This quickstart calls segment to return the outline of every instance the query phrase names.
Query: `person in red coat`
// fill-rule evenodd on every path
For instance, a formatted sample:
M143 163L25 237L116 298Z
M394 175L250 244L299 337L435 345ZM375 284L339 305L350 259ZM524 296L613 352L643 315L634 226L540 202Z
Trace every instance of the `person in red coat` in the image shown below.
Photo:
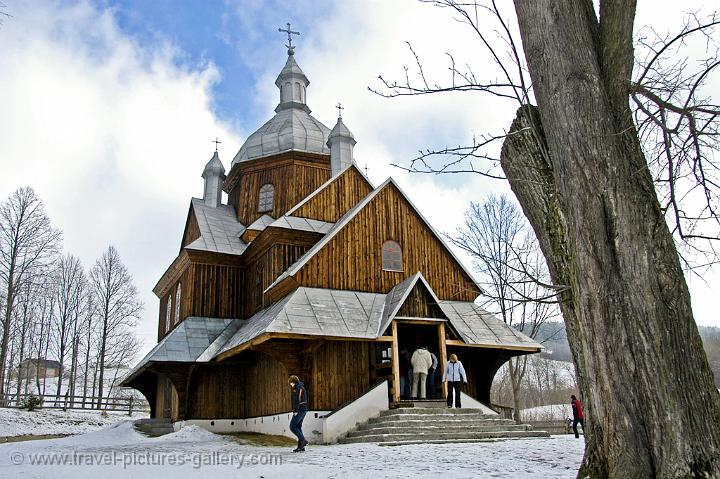
M578 423L582 428L584 434L584 417L581 403L576 397L575 395L571 395L571 404L573 412L573 430L576 438L579 438L579 435L577 427Z

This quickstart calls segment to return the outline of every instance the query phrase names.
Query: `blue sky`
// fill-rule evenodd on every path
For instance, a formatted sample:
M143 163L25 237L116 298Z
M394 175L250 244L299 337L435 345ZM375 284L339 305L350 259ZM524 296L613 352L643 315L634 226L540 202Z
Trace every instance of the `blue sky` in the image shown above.
M0 28L0 199L22 185L32 185L45 201L51 220L64 231L64 246L89 268L110 242L115 245L134 276L146 307L138 328L146 351L156 342L158 302L150 290L177 254L191 196L202 195L201 171L213 153L213 138L221 137L220 157L226 168L246 137L271 117L279 97L274 82L286 59L285 37L276 30L288 22L303 34L296 38L298 62L311 81L306 98L314 116L331 128L335 124L337 101L344 104L343 119L356 137L355 157L361 167L368 166L370 179L377 185L391 175L439 232L453 232L461 224L468 201L482 201L487 194L509 192L505 182L468 175L408 175L390 164L409 162L421 148L463 145L482 133L502 133L514 116L516 105L483 95L438 95L388 100L368 92L368 86L379 87L378 76L402 80L404 64L412 68L413 60L405 42L409 40L424 62L429 79L443 84L448 78L446 51L471 66L479 76L490 81L498 76L474 35L441 10L413 0L180 1L172 0L96 1L4 0L11 15ZM699 323L720 325L713 303L720 292L718 276L707 275L707 283L691 280L695 316ZM639 24L652 23L658 30L670 26L691 5L643 0L639 6Z
M332 2L320 0L311 2L303 1L260 1L232 2L220 1L129 0L107 2L108 7L114 10L119 28L142 42L153 43L167 41L182 48L182 54L176 60L195 67L212 61L218 69L222 79L212 86L213 110L222 120L250 129L266 119L267 112L261 110L248 92L252 91L259 77L260 69L268 66L269 59L281 68L284 60L282 54L286 40L286 34L278 32L279 27L285 28L288 21L293 22L292 31L301 30L301 37L293 36L296 44L307 43L310 34L306 19L311 19L316 29L322 21L322 16L331 10Z

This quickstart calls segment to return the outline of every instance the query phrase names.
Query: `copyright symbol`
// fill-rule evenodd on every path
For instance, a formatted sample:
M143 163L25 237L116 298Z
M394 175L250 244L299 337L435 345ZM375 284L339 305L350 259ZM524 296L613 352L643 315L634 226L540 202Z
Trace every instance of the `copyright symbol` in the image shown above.
M15 452L11 454L10 458L13 465L21 465L24 461L24 454L20 452Z

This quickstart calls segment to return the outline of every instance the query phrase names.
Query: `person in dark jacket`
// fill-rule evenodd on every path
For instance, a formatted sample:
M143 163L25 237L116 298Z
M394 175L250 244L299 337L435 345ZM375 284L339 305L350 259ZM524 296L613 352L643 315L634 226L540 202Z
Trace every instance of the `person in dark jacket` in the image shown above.
M575 395L571 395L571 404L573 412L573 423L572 427L576 438L579 438L579 433L577 427L578 424L580 424L582 428L584 434L584 417L581 403L580 402Z
M306 440L302 431L302 424L305 416L308 410L308 396L304 385L297 376L293 375L289 377L289 382L292 389L292 407L293 415L289 427L292 433L298 437L298 446L292 452L304 452L308 441Z

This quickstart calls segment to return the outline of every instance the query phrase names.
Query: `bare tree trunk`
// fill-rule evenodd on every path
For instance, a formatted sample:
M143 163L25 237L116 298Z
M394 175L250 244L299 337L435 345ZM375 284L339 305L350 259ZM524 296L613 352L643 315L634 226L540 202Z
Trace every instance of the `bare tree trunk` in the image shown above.
M513 396L514 418L517 424L522 424L522 418L520 397L520 387L522 379L520 376L520 372L516 366L515 362L521 358L511 358L508 362L508 370L510 378L512 393Z
M576 367L577 380L588 411L585 458L578 477L719 477L717 425L720 421L720 402L690 308L689 295L675 248L657 201L639 146L613 131L618 131L598 72L585 64L595 62L596 56L581 49L593 38L567 38L564 34L593 31L590 27L547 26L559 21L587 22L589 13L576 5L554 6L536 0L517 3L518 16L540 110L522 107L511 129L514 133L526 128L525 133L509 136L503 147L502 166L539 239L555 284L570 286L561 296L561 306ZM542 37L548 31L558 34L556 39ZM548 17L547 12L560 12L564 14ZM559 70L546 71L550 64Z

